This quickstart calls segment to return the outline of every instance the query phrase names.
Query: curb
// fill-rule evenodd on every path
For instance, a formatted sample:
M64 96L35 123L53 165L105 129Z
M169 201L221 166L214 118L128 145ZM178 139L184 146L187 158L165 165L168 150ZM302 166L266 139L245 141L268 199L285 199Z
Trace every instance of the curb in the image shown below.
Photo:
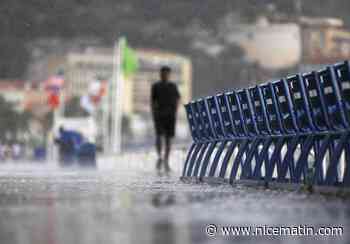
M189 176L183 176L179 179L185 183L192 183L199 184L203 183L211 185L217 185L228 184L233 187L238 186L243 186L257 188L261 188L275 190L282 190L293 191L304 192L312 194L317 194L329 196L333 196L337 197L350 199L350 187L322 186L317 185L313 186L309 186L304 184L289 183L271 182L260 181L252 180L236 180L231 183L228 179L224 179L219 177L203 177L201 178Z

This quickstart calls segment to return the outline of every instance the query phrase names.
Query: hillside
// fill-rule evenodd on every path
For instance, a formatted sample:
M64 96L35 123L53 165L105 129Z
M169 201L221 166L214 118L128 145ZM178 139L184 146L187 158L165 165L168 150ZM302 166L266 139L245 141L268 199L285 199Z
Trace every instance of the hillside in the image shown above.
M231 0L222 0L218 1L208 0L178 0L174 1L164 0L94 0L28 0L24 1L18 0L1 0L0 5L0 28L1 32L0 43L0 78L22 78L28 61L28 43L36 38L45 37L71 38L85 36L101 38L106 45L110 45L120 34L125 35L133 46L140 47L156 47L178 52L190 56L194 63L196 93L207 93L209 88L205 85L212 81L218 82L232 77L232 71L225 58L212 56L207 53L194 49L192 43L200 34L207 33L215 34L224 17L232 13L238 16L236 20L248 22L254 20L256 16L266 13L270 9L266 7L273 2L278 13L288 16L296 13L293 1L273 0L249 0L245 1ZM302 14L314 16L334 16L344 18L346 25L350 23L348 12L350 8L350 2L346 0L327 1L323 0L304 1Z

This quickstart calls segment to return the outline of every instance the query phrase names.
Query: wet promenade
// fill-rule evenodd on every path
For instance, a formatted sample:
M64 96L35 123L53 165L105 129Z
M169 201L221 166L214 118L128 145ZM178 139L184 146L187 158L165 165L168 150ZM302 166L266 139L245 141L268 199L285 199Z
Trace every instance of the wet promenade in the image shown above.
M5 164L0 166L0 244L64 244L151 243L159 244L218 243L350 243L348 232L350 228L350 202L341 199L295 192L247 188L242 186L234 187L227 185L188 184L178 181L184 156L179 152L172 158L173 171L170 176L159 175L153 171L155 158L153 154L140 154L119 158L104 158L99 161L99 170L59 169L53 164L44 165L38 164ZM321 226L343 226L344 236L281 237L275 236L254 237L240 236L223 236L219 228L226 225L235 226L289 226L308 225L317 228ZM206 227L213 223L219 230L213 236L207 236Z

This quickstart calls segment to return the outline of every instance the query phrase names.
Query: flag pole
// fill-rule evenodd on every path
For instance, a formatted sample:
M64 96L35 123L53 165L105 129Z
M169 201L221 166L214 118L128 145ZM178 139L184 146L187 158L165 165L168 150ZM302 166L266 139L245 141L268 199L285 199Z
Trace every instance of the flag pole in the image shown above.
M103 123L103 150L104 154L106 154L110 152L110 135L109 131L110 127L109 123L110 119L110 85L111 81L107 82L107 88L105 91L105 96L103 96L102 101L102 109L103 119L102 117Z
M111 120L107 122L108 124L108 128L110 129L109 133L106 143L108 145L107 149L108 153L115 153L115 131L116 109L116 93L115 91L117 86L116 85L117 81L118 65L119 54L118 49L118 42L117 40L114 44L113 53L113 71L112 78L110 84L108 88L108 99L107 103L110 105L107 107L108 111L108 116Z
M122 47L124 40L123 38L119 38L115 48L116 57L114 62L116 62L114 75L114 79L115 85L113 88L112 99L114 100L114 104L112 112L114 116L112 117L114 118L112 122L113 132L112 136L113 138L112 148L112 152L117 154L121 152L122 130L121 126L122 118L123 97L124 83L122 71L122 59L123 55L122 51Z
M117 60L119 59L118 56L118 41L116 41L114 45L113 65L113 69L112 82L111 81L109 96L110 94L110 108L109 112L111 120L110 123L110 134L109 151L110 153L114 153L115 138L115 125L116 113L115 115L116 109L116 94L115 92L117 80L118 64Z
M58 93L59 99L59 104L57 108L54 108L53 115L53 124L52 137L53 135L52 142L51 141L52 145L51 161L54 162L58 162L58 150L57 148L53 146L53 141L55 137L55 129L59 128L60 127L64 125L58 124L61 118L64 118L65 105L65 101L64 88L65 84L62 84L59 88L59 95ZM64 76L62 75L59 77L64 79Z

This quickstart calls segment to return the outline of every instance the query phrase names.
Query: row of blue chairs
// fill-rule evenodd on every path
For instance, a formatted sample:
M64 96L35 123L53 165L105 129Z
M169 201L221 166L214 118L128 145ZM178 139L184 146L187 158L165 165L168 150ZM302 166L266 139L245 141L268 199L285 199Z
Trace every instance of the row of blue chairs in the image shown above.
M227 148L228 142L232 142L227 153L232 154L235 148L239 149L233 164L233 168L230 174L230 180L235 179L239 165L242 169L241 178L262 178L261 167L265 161L265 180L272 180L274 168L277 163L279 179L284 182L287 178L297 182L306 178L308 167L307 160L311 151L318 154L314 166L315 171L313 181L320 184L333 184L338 181L338 163L344 150L349 158L350 149L347 145L349 137L350 125L350 63L346 61L325 68L319 71L291 76L277 81L261 84L254 87L222 93L193 101L185 106L190 129L194 142L188 154L183 173L184 176L214 176L221 153ZM226 155L220 170L220 177L224 177L230 155ZM331 155L325 173L323 163L328 151ZM298 162L292 162L297 150L301 150ZM216 152L213 163L209 162L212 154L219 144L219 148ZM343 178L347 179L350 169L346 166L346 172ZM282 158L281 154L284 146L288 148ZM259 152L259 145L263 146L263 152ZM206 170L211 163L210 172ZM251 164L255 158L255 165ZM289 176L286 175L289 168Z
M349 61L343 63L334 65L322 70L300 75L291 76L280 80L259 85L250 88L227 92L190 102L185 106L192 135L194 141L222 140L223 138L258 137L312 133L329 133L342 131L350 129L350 66Z

